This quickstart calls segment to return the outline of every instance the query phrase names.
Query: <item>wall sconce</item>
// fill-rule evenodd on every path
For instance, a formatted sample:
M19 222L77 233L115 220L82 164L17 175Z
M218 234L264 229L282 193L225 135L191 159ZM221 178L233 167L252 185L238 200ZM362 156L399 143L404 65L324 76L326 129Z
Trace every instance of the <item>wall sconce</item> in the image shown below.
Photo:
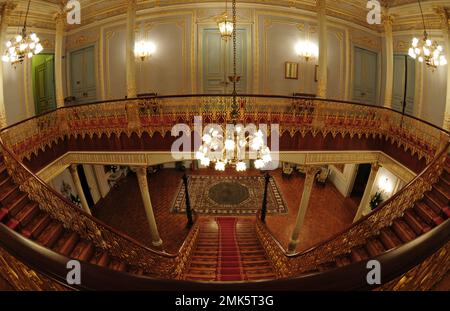
M134 48L135 55L136 57L141 59L141 61L145 61L146 59L151 57L156 51L156 46L153 42L147 41L140 41L135 44L135 50Z
M304 42L299 42L295 47L296 52L299 57L305 58L306 62L307 62L311 59L318 57L318 46L315 44L309 41L302 41Z

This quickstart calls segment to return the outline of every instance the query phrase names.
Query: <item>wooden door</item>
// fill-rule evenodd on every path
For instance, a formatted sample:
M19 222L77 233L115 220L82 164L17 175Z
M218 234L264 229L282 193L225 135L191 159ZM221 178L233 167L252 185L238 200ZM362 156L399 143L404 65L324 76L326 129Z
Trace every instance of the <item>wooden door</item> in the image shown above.
M378 57L377 53L356 47L355 46L354 55L354 70L353 93L353 100L363 103L372 105L376 105L377 93L377 87Z
M56 108L55 91L54 68L54 55L34 55L32 66L33 70L33 86L36 114L40 114L45 112Z

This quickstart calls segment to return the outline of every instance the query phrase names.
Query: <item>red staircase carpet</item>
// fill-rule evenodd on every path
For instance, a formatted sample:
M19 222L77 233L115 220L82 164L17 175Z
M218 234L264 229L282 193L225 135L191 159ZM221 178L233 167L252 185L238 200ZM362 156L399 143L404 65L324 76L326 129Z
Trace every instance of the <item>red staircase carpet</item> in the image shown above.
M193 251L189 265L185 273L184 278L189 280L206 281L241 281L271 279L276 277L271 264L267 259L264 251L256 235L254 219L231 217L218 217L216 218L206 218L200 219L200 230L196 245Z
M241 258L239 251L239 247L237 243L236 232L236 228L237 218L231 217L219 217L215 219L219 226L219 255L218 270L217 281L240 281L244 280L244 277L242 269Z

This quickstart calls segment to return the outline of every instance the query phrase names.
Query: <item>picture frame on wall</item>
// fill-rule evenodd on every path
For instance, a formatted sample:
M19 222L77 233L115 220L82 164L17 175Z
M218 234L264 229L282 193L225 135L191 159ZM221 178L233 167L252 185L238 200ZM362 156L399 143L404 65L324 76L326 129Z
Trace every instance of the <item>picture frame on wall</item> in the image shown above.
M298 80L299 75L298 70L298 63L292 62L285 62L285 79L293 79Z

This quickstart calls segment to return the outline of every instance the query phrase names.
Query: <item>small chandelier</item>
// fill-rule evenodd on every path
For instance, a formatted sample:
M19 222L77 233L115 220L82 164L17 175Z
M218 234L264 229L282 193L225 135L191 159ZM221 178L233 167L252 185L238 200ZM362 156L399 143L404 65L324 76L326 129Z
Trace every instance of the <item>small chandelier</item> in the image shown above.
M225 12L218 18L217 22L221 36L223 40L228 41L228 39L232 37L234 27L232 22L228 19L227 11L228 7L227 0L225 2Z
M6 50L2 58L2 62L9 62L14 65L21 63L27 58L31 58L35 55L43 51L43 48L41 44L38 36L34 33L27 34L26 27L27 19L30 7L31 0L28 3L25 19L24 25L21 34L18 35L13 39L6 42Z
M214 162L216 171L224 171L227 165L234 166L237 172L241 172L247 170L247 165L245 161L245 154L247 150L254 156L254 164L256 169L263 169L266 165L272 161L271 152L264 142L264 133L260 130L244 128L242 124L237 124L240 106L238 104L237 99L236 84L239 80L237 75L236 62L236 0L233 0L233 29L232 33L233 43L233 68L234 76L229 78L233 84L232 105L231 118L232 116L233 126L228 126L224 136L221 130L213 127L206 132L202 138L202 144L196 154L196 158L204 166L208 166Z
M425 25L425 21L420 0L418 0L423 22L424 30L424 35L421 41L416 37L412 39L411 46L409 49L408 54L412 58L417 60L421 63L426 63L427 67L435 70L439 66L443 66L447 64L447 60L445 56L440 54L443 52L443 47L436 41L429 39L428 36Z
M298 56L301 57L305 58L306 62L317 57L318 55L318 46L313 43L309 41L304 41L306 42L300 42L296 45L295 49Z
M136 42L134 52L136 57L141 59L141 61L145 61L146 59L151 57L156 51L156 45L152 42L145 41L141 41L137 43Z

